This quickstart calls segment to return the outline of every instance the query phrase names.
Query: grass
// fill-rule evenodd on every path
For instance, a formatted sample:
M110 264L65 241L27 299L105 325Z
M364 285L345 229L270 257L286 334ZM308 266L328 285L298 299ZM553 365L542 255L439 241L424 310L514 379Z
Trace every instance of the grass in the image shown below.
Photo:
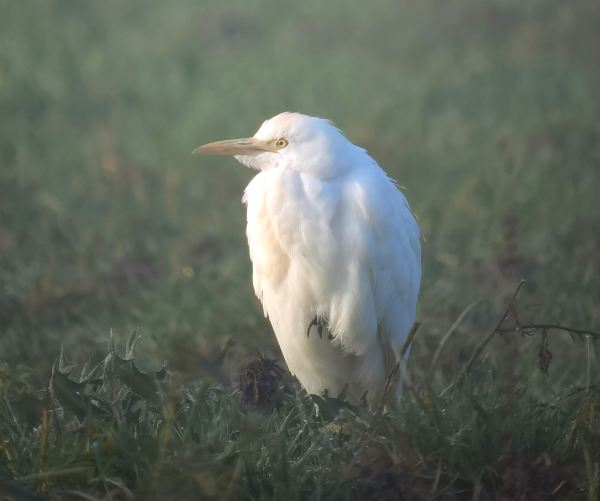
M600 179L599 8L593 1L524 1L380 2L367 9L358 0L285 4L279 2L109 1L96 3L55 0L41 2L3 2L0 33L0 495L12 499L228 498L233 499L597 499L600 491L600 406L597 341L555 330L527 335L514 329L513 309L522 323L560 324L597 332L600 328L600 222L597 192ZM408 366L406 397L395 412L380 417L338 400L304 395L290 378L256 355L280 358L271 330L252 292L240 195L253 173L228 160L191 157L190 150L205 141L250 134L264 118L288 109L331 118L371 153L405 189L424 232L424 276L418 316L421 323ZM522 277L527 281L502 328L477 356L466 379L461 372L500 319ZM125 346L132 333L143 336L134 353Z

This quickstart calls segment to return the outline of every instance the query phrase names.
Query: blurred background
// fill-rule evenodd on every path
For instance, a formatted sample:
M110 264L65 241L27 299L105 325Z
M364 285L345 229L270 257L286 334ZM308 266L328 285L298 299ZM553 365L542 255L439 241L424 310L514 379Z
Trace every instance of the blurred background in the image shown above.
M105 353L111 334L119 342L137 330L145 339L139 346L149 363L163 363L185 378L224 377L220 361L261 353L279 357L275 340L252 289L241 195L254 173L230 159L191 156L193 148L208 141L253 134L263 120L286 109L330 118L356 143L363 145L403 188L422 226L424 274L418 318L422 322L411 363L414 371L427 369L440 340L463 312L463 318L444 349L448 365L462 362L496 323L521 277L527 280L518 304L524 319L600 329L600 3L591 0L401 1L384 0L370 4L356 0L322 2L149 0L88 2L76 0L3 1L0 19L0 361L11 367L21 364L45 379L62 346L67 357L81 362ZM555 360L579 375L585 346L559 334L550 341ZM539 340L514 337L494 341L495 352L509 360L536 360ZM520 366L514 362L503 370L516 374Z

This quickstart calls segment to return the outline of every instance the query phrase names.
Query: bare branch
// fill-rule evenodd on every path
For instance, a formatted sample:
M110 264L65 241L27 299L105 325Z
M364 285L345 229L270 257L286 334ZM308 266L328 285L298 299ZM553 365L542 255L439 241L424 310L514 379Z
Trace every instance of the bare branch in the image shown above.
M584 336L588 339L600 340L600 333L595 332L587 329L578 329L557 324L547 323L528 323L522 324L519 319L516 307L516 300L521 289L526 282L525 280L521 280L511 298L506 309L495 327L477 348L458 376L454 380L453 382L440 393L440 396L453 389L462 383L470 373L473 366L493 337L497 334L503 334L511 332L518 332L527 335L535 335L539 330L545 334L549 331L554 330L561 331L580 336ZM511 327L501 327L509 316L512 316L515 322Z
M394 382L396 382L400 369L401 362L413 341L420 326L420 322L415 322L412 327L400 350L400 357L393 366L388 375L386 381L380 402L377 411L378 415L382 412L389 393L392 387Z
M589 336L600 341L600 333L585 329L578 329L557 324L545 323L531 323L521 324L517 323L511 328L506 328L498 329L498 332L503 333L513 332L516 329L528 335L533 334L539 330L557 330L572 333L570 334Z
M462 383L471 371L472 367L485 348L496 334L500 332L500 328L510 313L521 289L526 282L526 280L521 280L514 292L505 311L495 327L477 348L458 376L453 382L440 393L441 396Z

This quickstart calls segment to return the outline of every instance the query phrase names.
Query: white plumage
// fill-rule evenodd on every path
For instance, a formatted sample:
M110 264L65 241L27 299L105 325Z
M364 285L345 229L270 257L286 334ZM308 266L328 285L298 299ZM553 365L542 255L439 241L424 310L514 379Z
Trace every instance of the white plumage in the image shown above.
M380 399L388 374L399 357L402 345L414 321L421 276L419 228L405 198L393 182L364 149L354 145L329 121L296 113L283 113L264 122L253 138L210 143L195 150L205 153L234 155L239 161L260 171L246 188L243 200L247 207L247 236L252 263L254 288L272 325L288 367L308 392L318 394L326 391L334 397L345 389L355 400L365 396L372 405Z

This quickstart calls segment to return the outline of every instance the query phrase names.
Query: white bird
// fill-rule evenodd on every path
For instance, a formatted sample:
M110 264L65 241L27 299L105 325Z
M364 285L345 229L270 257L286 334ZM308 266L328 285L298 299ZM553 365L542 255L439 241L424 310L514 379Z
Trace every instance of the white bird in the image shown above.
M243 200L247 207L247 237L252 264L254 289L271 323L287 365L308 393L337 396L342 393L356 400L366 399L372 407L381 399L392 369L400 359L401 348L414 322L421 277L421 253L419 228L406 200L393 181L364 149L352 144L330 121L297 113L285 112L265 121L253 137L209 143L196 149L195 153L233 155L239 162L260 171L246 187ZM400 396L400 384L395 384L394 395Z

